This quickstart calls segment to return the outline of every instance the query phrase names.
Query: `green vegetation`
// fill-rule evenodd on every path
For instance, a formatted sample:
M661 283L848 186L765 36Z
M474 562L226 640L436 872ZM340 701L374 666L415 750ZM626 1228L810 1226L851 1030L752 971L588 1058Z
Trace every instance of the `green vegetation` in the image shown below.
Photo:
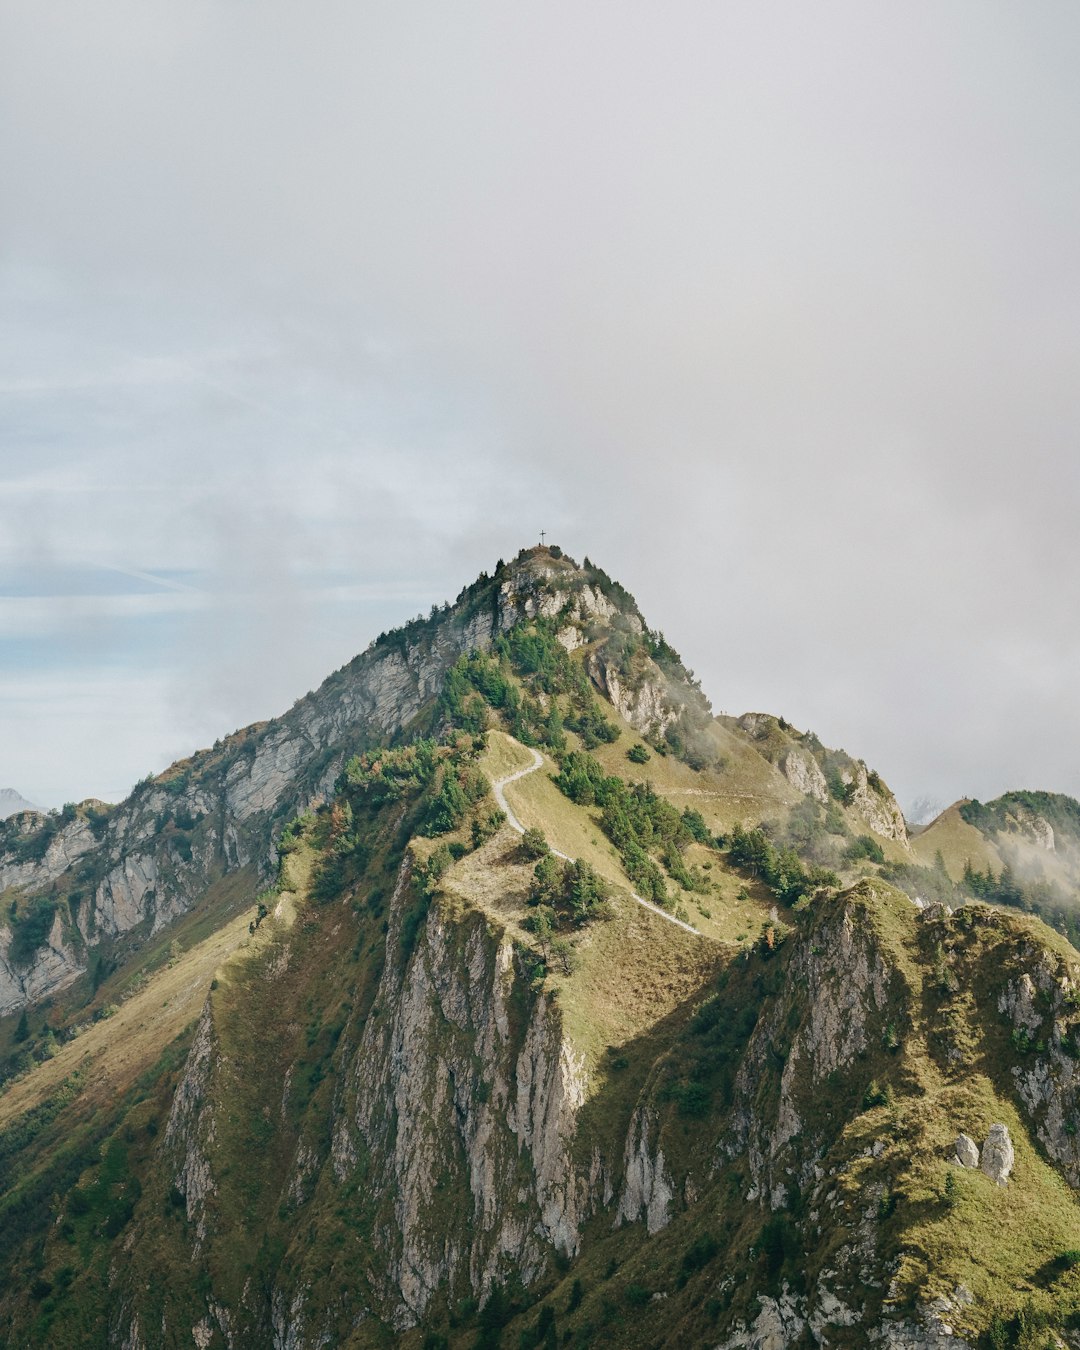
M962 804L959 809L963 820L986 834L1015 831L1019 824L1037 815L1046 820L1056 832L1064 833L1074 839L1080 838L1080 803L1068 796L1045 792L1011 791L985 805L974 799Z
M564 728L576 732L587 749L618 738L617 727L601 713L586 672L556 639L554 624L542 619L528 625L520 625L496 639L489 652L462 656L448 672L437 715L453 726L476 735L491 726L493 711L501 715L509 731L526 745L543 745L558 753L566 747Z
M57 909L57 901L53 895L38 895L30 898L20 905L13 904L11 920L12 937L8 955L13 964L24 967L30 964L38 950L46 943L53 925Z
M454 664L441 697L386 747L351 741L333 800L291 820L278 816L280 872L271 888L253 873L175 929L99 946L71 1000L3 1021L4 1048L23 1068L0 1096L0 1320L11 1345L101 1345L139 1325L218 1343L214 1308L228 1309L235 1344L261 1344L302 1295L304 1334L367 1350L401 1342L418 1350L606 1345L718 1345L760 1313L760 1295L810 1297L823 1281L863 1317L835 1341L855 1346L881 1317L917 1318L920 1304L965 1282L976 1296L957 1324L971 1344L1034 1348L1080 1323L1077 1199L1040 1149L1016 1094L1016 1072L1039 1073L1048 1053L1079 1054L1075 953L1030 918L981 905L922 915L880 877L925 900L979 897L1018 909L1042 902L1029 882L982 860L954 884L943 867L890 862L872 835L853 837L842 807L853 762L774 718L753 750L723 723L708 729L698 700L646 749L600 702L584 670L596 659L631 689L658 666L674 681L693 679L661 636L642 629L623 589L592 568L588 580L622 608L612 620L578 623L584 650L569 655L554 636L568 615L523 625ZM523 755L494 726L549 751L559 772L530 780L543 830L503 831L481 767L520 768ZM184 804L203 770L187 766L146 786L172 863L201 856L199 823ZM96 883L91 859L75 887L6 902L15 950L36 951L57 915L77 917ZM992 1121L1008 1121L1018 1158L1007 1189L944 1162L959 1128L981 1140ZM644 1211L614 1224L633 1148L663 1162L665 1222L645 1240ZM540 1133L585 1216L574 1256L544 1240L559 1190L537 1195ZM676 886L707 898L715 940L684 932L626 898L615 854L640 894L672 904ZM803 743L830 775L831 801L795 800L762 757ZM419 1327L400 1332L398 1216L403 1197L412 1216L409 1261L434 1273ZM1004 984L1028 969L1038 976L1039 1029L1016 1026L1000 1012ZM425 644L458 618L439 610L380 643ZM877 870L844 895L829 895L840 860ZM490 609L498 582L486 577L461 602L473 616ZM720 746L735 756L737 773L692 775ZM214 773L255 751L255 736L231 740ZM517 1283L513 1233L528 1243L530 1287ZM483 1222L477 1222L476 1146L483 1148ZM137 1039L168 1012L171 1031Z
M594 919L610 917L610 907L607 902L608 888L586 861L566 862L547 852L536 864L528 902L535 909L529 920L530 929L543 940L559 929L571 926L578 927Z
M616 847L628 875L642 896L663 905L671 904L666 881L652 854L658 853L669 875L686 890L706 892L710 887L703 873L688 869L682 855L693 842L713 842L701 814L688 810L681 813L647 783L626 784L620 777L606 774L597 760L586 753L570 752L563 757L556 784L569 799L579 805L602 807L601 828Z
M840 883L835 874L828 870L815 866L806 867L793 849L778 850L761 827L747 830L737 824L727 839L729 861L737 868L752 877L760 878L778 898L787 904L793 905L824 887L835 887Z
M525 829L521 842L522 853L527 860L537 860L549 855L551 851L543 832L535 828Z
M844 863L851 864L864 860L883 865L885 861L885 856L880 844L871 836L867 834L856 836L848 845L843 854Z

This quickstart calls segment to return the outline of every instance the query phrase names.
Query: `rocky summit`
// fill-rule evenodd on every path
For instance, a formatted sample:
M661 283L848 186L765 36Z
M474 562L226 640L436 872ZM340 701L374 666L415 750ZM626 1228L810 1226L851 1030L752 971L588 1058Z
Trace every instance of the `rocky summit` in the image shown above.
M127 801L14 814L0 826L0 1341L14 1347L235 1350L601 1346L774 1350L818 1346L956 1350L1080 1345L1080 804L1064 796L1018 789L991 803L958 802L923 829L910 829L880 772L775 714L716 716L693 674L624 588L593 564L541 547L485 573L442 608L385 635L278 719L244 729L138 785Z

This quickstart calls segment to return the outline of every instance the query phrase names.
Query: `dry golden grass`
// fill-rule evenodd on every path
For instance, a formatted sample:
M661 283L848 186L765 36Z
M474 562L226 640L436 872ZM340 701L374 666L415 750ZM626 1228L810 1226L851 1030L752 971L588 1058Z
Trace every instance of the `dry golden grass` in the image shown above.
M489 731L485 737L486 747L480 759L480 766L491 782L529 766L532 762L532 753L514 738L501 731Z
M613 845L600 830L598 809L575 806L550 780L558 767L545 755L543 768L507 786L505 796L524 826L540 828L553 848L573 858L582 858L617 889L633 891ZM717 855L696 844L686 852L689 865L712 864L707 873L717 890L708 894L680 894L691 924L709 939L729 943L754 939L776 904L766 889L727 869ZM481 852L458 863L449 875L453 890L506 919L517 903L508 899L496 906L491 894L504 885L499 866L514 859L518 836L507 826L501 852ZM694 783L706 778L671 758L656 757L644 766L632 765L610 753L602 759L609 771L635 781L635 771L642 769L659 792L672 783ZM531 753L502 731L488 732L488 748L481 763L490 778L502 777L530 764ZM523 871L524 883L506 878L507 897L520 894L522 905L532 868ZM704 814L699 798L671 795L676 804L689 802ZM655 922L666 928L675 928L654 915ZM496 876L486 875L491 864L496 866ZM604 749L617 752L615 744ZM628 737L627 746L638 738Z
M0 1099L0 1125L46 1098L68 1075L78 1070L85 1075L84 1093L103 1099L121 1093L198 1016L216 970L248 937L248 915L233 920L151 977L143 989L122 1003L112 1017L93 1024L77 1038L61 1047L56 1055L13 1084Z
M646 781L676 806L698 810L714 832L728 831L735 823L756 825L765 817L778 815L801 798L787 780L744 739L718 722L712 724L712 735L725 762L721 769L696 771L671 755L652 754L644 766L630 762L625 754L632 745L641 743L641 737L620 718L613 708L604 711L620 727L620 740L592 751L608 772L632 781Z
M505 790L507 800L523 826L541 829L552 848L570 857L584 859L604 878L627 889L632 889L613 846L601 832L598 822L599 811L575 806L551 781L551 775L559 771L550 757L544 754L544 767L507 786ZM484 763L485 770L493 778L526 766L533 756L504 732L492 731L488 733L488 750Z
M596 1069L603 1063L608 1047L622 1046L669 1016L709 980L722 962L730 959L730 950L681 930L622 895L612 899L612 918L589 925L574 942L581 966L569 976L557 972L549 977L557 991L567 1033L584 1061L592 1082Z
M950 807L911 841L918 861L927 866L933 865L937 851L941 853L948 873L955 881L962 877L965 864L969 859L976 869L983 870L989 865L997 872L1001 869L1002 861L998 851L982 833L963 819L959 811L960 802Z

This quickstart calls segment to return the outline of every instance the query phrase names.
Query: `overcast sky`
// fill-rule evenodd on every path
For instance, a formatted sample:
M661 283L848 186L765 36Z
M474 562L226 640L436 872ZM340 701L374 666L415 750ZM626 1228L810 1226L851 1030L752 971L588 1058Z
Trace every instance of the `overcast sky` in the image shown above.
M1080 80L1080 11L1074 3L553 3L298 3L0 0L0 782L43 804L124 793L136 778L246 722L278 713L385 628L431 606L540 533L618 576L695 670L718 710L772 709L876 766L905 802L1033 787L1080 793Z

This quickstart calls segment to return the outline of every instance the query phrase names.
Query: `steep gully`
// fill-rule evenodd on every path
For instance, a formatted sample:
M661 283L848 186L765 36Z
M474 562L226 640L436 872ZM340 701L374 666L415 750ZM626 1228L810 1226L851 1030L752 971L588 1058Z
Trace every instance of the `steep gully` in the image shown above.
M522 746L521 749L528 749L533 758L533 763L522 769L493 781L492 788L496 801L505 814L509 824L518 834L524 834L526 828L520 821L510 806L505 795L505 788L512 783L534 773L544 765L543 757L537 750ZM700 936L699 930L663 910L663 909L631 891L630 895L638 904L671 923L690 933ZM574 861L565 854L552 847L552 854L567 861ZM514 741L515 746L520 742Z

